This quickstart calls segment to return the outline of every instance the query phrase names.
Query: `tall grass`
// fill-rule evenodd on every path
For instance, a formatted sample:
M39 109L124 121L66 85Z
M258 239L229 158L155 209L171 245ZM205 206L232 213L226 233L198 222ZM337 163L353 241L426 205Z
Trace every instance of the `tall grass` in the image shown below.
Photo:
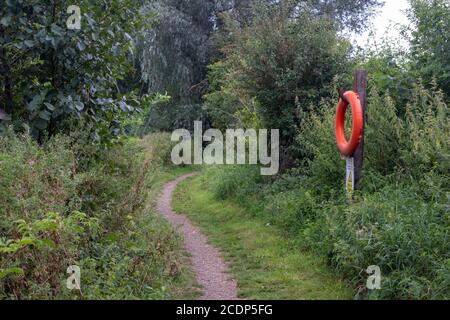
M55 137L40 146L26 135L20 136L9 131L0 141L0 299L162 299L171 297L170 284L176 282L180 274L180 241L169 226L155 214L148 192L158 187L163 166L166 162L167 154L163 152L170 137L159 134L141 141L136 139L126 139L116 146L106 150L90 144L87 140L80 140L81 134L76 134L72 137L63 136ZM67 268L71 265L78 265L81 269L81 291L66 289Z
M302 155L301 165L270 183L254 176L254 168L221 168L218 178L212 178L210 185L219 198L233 197L269 222L274 223L288 236L296 240L300 247L309 249L327 257L329 264L353 285L356 297L387 299L450 299L450 277L449 204L448 200L450 179L448 106L441 92L425 90L421 85L417 84L406 108L399 108L389 96L380 96L374 89L369 95L364 166L362 188L350 200L344 195L345 162L341 158L335 145L334 132L335 99L325 100L303 117L296 145L298 153ZM371 265L378 265L382 272L382 286L380 290L368 290L365 285L368 276L364 270Z

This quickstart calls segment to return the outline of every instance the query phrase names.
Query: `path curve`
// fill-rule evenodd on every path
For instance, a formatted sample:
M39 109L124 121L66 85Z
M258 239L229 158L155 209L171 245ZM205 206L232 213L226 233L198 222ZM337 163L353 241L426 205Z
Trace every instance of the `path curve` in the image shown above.
M191 254L191 262L198 281L204 287L204 293L200 300L236 300L238 291L236 282L229 277L227 265L222 258L218 249L208 243L207 237L196 227L191 222L186 216L175 213L171 207L172 195L178 183L196 174L188 174L166 184L164 188L158 203L158 210L161 215L179 227L179 233L183 236L185 249Z

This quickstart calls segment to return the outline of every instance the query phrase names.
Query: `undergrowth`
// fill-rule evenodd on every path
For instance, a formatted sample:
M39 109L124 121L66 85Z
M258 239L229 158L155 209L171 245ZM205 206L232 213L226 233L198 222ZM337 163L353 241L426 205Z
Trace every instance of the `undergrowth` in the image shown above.
M441 92L426 90L417 84L404 112L400 112L389 95L381 96L374 90L370 92L362 189L355 193L351 199L346 197L344 189L345 163L339 155L334 138L334 100L325 100L308 114L304 114L296 146L303 159L298 167L274 179L260 178L257 166L229 166L209 168L206 173L209 187L218 199L231 198L254 214L277 226L284 235L296 241L298 248L311 250L327 258L329 265L352 284L356 298L393 299L450 299L450 242L448 236L450 218L449 211L449 195L450 167L448 156L450 129L448 121L448 106ZM367 275L365 271L371 265L378 265L382 273L381 290L367 290L366 285Z
M168 135L158 134L146 137L142 140L126 138L107 150L89 143L84 135L76 132L72 137L57 136L39 146L28 135L17 135L9 131L0 141L0 299L163 299L174 298L184 293L177 289L183 281L189 281L189 277L183 267L180 241L169 225L154 213L155 199L164 180L170 178L165 173L164 167L170 154L167 147ZM68 278L67 268L72 265L81 267L81 290L68 290L65 285Z

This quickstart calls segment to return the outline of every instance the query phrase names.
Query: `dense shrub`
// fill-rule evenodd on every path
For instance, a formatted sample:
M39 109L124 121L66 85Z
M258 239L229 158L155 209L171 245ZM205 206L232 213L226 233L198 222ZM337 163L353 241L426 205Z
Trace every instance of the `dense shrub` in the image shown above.
M230 38L228 43L222 49L225 58L210 66L208 78L210 85L210 91L205 97L205 109L209 114L214 126L224 128L228 126L274 128L280 129L281 166L283 170L292 166L292 153L290 149L296 134L300 119L299 113L306 110L311 101L316 101L327 94L327 88L335 77L344 78L349 66L350 43L338 35L335 22L326 15L316 16L316 11L306 5L293 10L291 2L283 2L278 6L268 6L264 4L255 7L255 15L251 24L242 26L232 20L225 19L225 28Z
M414 92L402 114L393 100L387 95L381 96L373 89L369 96L363 187L350 199L345 196L344 189L345 162L340 158L334 139L334 114L336 97L323 101L318 107L306 114L297 138L297 147L302 157L299 167L280 177L273 183L261 180L255 167L227 168L219 169L210 185L218 198L234 198L268 221L273 223L298 243L299 247L313 250L327 258L331 266L352 283L358 297L401 299L449 299L450 255L448 197L450 184L448 153L450 130L447 104L441 92L426 90L418 83L413 88ZM382 272L382 289L368 292L365 286L367 275L364 271L369 265L378 265Z
M68 204L67 210L71 209L71 202L76 201L76 188L77 180L71 178L75 163L75 155L69 150L69 141L62 137L57 137L41 148L28 136L19 137L9 132L7 137L0 137L0 174L2 178L0 184L2 218L0 222L0 228L2 232L10 232L14 221L20 217L16 214L21 212L21 217L31 220L43 218L47 212L62 212Z
M136 139L127 139L114 147L106 149L67 137L57 136L40 146L27 136L18 136L10 132L0 139L0 215L0 298L28 299L71 298L98 299L156 299L167 298L170 294L166 289L178 276L178 253L180 242L168 225L152 213L153 207L146 205L148 192L155 188L161 166L166 163L167 153L162 152L156 156L152 150L163 151L167 141L162 135L146 138L144 143ZM71 264L80 266L82 274L82 292L66 290L67 269ZM79 138L84 135L76 133L72 136Z
M70 15L67 11L72 2L64 0L53 2L30 0L26 1L2 1L0 16L1 59L0 64L0 108L9 114L14 126L21 129L28 127L32 135L41 141L46 134L53 135L63 132L68 132L65 121L72 117L83 119L91 125L98 139L107 140L116 137L121 128L121 118L132 113L140 105L132 93L133 86L119 88L119 81L125 82L130 76L135 74L130 53L134 47L131 36L140 29L143 16L140 13L141 3L130 0L116 0L104 2L87 1L81 0L76 3L83 17L82 29L75 31L66 27Z
M176 143L171 141L171 135L168 133L154 133L154 134L144 137L142 142L146 149L146 154L149 159L154 166L168 166L172 165L171 154L172 150Z
M448 221L444 206L436 203L428 203L421 200L419 195L409 188L389 185L379 191L362 197L351 204L341 204L331 203L321 207L320 214L317 221L321 226L316 226L317 235L310 236L311 230L304 229L304 240L323 254L327 254L331 264L345 276L351 280L361 293L365 293L366 274L359 272L371 265L377 265L381 268L383 278L382 289L370 292L370 297L392 299L421 299L448 298L448 282L449 268L449 260L450 244L447 231ZM321 240L317 239L319 234Z
M178 101L173 99L169 101L163 101L154 105L148 114L144 122L141 132L145 134L157 132L170 132L177 129L184 129L193 130L194 121L202 121L206 125L208 121L206 113L203 110L201 105L187 101Z
M214 187L215 196L221 200L232 197L244 203L248 195L258 193L259 185L262 180L259 170L256 166L241 166L237 165L227 167L227 171L217 167L210 168L212 178L210 182Z

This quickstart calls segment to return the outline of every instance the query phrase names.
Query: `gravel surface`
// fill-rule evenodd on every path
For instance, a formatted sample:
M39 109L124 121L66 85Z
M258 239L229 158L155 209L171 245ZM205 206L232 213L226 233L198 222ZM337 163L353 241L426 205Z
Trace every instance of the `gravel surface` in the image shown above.
M178 232L183 236L185 248L191 255L192 266L198 281L204 287L204 293L200 300L236 300L238 291L236 281L232 280L227 271L227 266L222 258L218 249L208 243L207 237L196 227L191 222L187 217L178 214L173 211L171 207L172 194L178 183L196 174L187 174L165 185L158 204L158 209L159 213L178 227Z

